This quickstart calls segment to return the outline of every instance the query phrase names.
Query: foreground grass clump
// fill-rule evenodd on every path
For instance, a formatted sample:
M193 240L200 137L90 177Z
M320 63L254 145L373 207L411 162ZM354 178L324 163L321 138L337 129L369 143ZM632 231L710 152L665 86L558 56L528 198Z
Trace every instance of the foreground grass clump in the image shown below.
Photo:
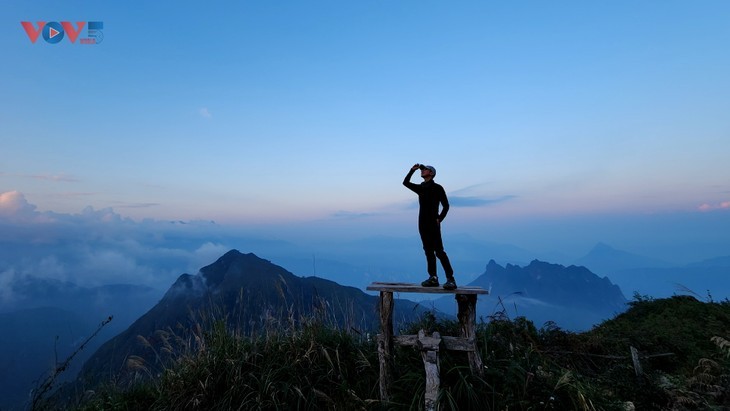
M445 351L440 352L441 391L439 401L441 410L655 410L727 409L730 402L730 303L704 303L691 298L677 297L663 300L636 300L627 312L584 333L566 332L550 322L540 329L524 318L510 319L500 312L477 325L477 342L484 365L484 376L471 374L465 353ZM161 373L149 371L141 359L131 357L127 364L140 376L130 384L106 386L97 390L77 407L82 410L162 410L217 409L383 410L422 409L425 379L420 351L409 347L396 347L391 404L379 402L377 345L374 338L344 330L328 322L312 319L266 329L255 335L243 335L228 321L218 321L211 315L186 332L160 331L161 346L148 345L165 364ZM414 334L421 329L446 335L458 335L458 323L426 314L420 321L401 328L400 334ZM643 372L638 376L628 351L631 346L639 350ZM676 329L681 326L694 330L691 334Z
M379 400L377 347L373 338L351 333L313 321L256 336L244 336L232 331L222 320L211 324L206 332L200 325L185 337L177 336L168 331L159 336L164 345L158 349L161 355L175 352L159 377L149 375L142 361L133 358L129 363L142 377L124 389L112 386L100 389L80 406L81 410L149 409L154 410L210 409L270 409L335 410L346 409L379 410L422 409L425 379L420 351L403 346L395 350L396 365L391 404L382 404ZM565 368L541 353L542 333L523 317L511 322L508 318L495 318L478 325L477 333L486 371L483 378L471 373L464 353L441 352L441 410L566 409L618 409L616 399L607 398L579 374ZM418 329L439 330L446 335L458 335L458 322L439 319L428 313L422 320L401 330L404 334L416 333ZM567 334L557 328L552 333Z
M592 382L589 376L583 374L577 362L552 354L549 345L559 341L579 344L577 336L552 325L538 330L532 322L522 317L511 320L500 313L477 325L477 343L484 366L484 377L473 375L469 367L466 353L441 351L441 410L623 410L623 403ZM406 363L406 370L396 382L397 397L407 409L419 409L423 408L424 373L420 355L417 351L402 349L396 351L398 365ZM407 334L415 333L419 328L430 332L438 330L445 335L458 335L460 325L455 321L439 321L431 315L426 315L421 323L414 324L403 331Z
M159 378L140 380L125 390L109 387L98 391L95 397L85 402L79 409L138 409L163 410L202 409L331 409L345 406L363 409L369 402L367 398L377 398L378 366L375 345L332 327L310 324L301 325L294 331L269 332L266 336L244 337L230 331L223 321L218 321L207 332L199 328L187 337L171 336L162 351L178 348L181 353L173 356ZM144 364L130 364L144 373Z

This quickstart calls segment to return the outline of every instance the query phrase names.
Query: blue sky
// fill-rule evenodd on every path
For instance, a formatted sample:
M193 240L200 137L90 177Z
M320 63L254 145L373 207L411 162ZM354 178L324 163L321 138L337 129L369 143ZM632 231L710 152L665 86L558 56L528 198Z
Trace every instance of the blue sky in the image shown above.
M618 237L636 247L683 237L688 227L697 227L696 238L715 252L730 243L730 239L711 231L727 225L730 214L730 104L729 3L725 1L620 1L602 2L556 1L322 1L150 2L14 1L1 4L0 127L0 215L17 220L21 209L35 213L78 214L88 206L133 219L212 221L237 226L291 228L316 235L415 234L414 196L399 183L415 161L435 165L454 206L447 221L451 231L532 245L557 243L555 229L574 246L610 238L617 225L626 224ZM20 21L103 21L104 40L100 45L30 42ZM641 216L648 216L654 227L676 227L671 234L648 235Z

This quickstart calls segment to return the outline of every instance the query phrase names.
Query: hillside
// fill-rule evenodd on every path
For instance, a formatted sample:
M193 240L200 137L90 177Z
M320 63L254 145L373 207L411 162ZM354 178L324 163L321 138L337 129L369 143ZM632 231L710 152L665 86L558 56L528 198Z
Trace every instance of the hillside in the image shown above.
M630 309L604 322L587 334L600 341L603 352L628 352L629 346L633 346L643 352L652 354L663 353L672 353L673 355L654 360L653 365L669 372L691 372L701 358L716 348L711 339L716 336L730 337L730 303L708 303L702 302L691 296L675 296L667 299L655 299L651 298L635 300L630 303Z
M483 410L514 409L595 410L660 410L727 409L730 405L730 305L726 303L703 303L689 296L659 300L638 300L631 303L628 311L585 333L570 333L553 326L537 329L529 320L498 317L478 325L476 340L485 366L484 378L476 378L464 365L463 353L441 352L441 404L444 409ZM126 386L107 387L81 403L81 410L118 409L184 410L192 404L201 409L363 409L375 410L419 408L423 403L424 371L420 352L411 348L399 348L396 353L397 368L392 388L392 403L380 404L377 387L378 376L377 347L373 340L354 335L337 328L304 323L294 329L272 333L264 338L253 338L233 334L220 327L195 332L204 349L188 349L157 378ZM407 334L422 328L441 331L446 335L455 331L459 324L428 317L407 327ZM638 347L643 371L638 376L628 352L630 346Z
M101 376L114 375L123 380L134 377L136 371L128 368L128 359L132 356L143 360L148 370L153 373L164 365L160 352L169 342L197 327L209 325L217 319L225 322L229 328L241 335L256 335L298 323L301 319L315 317L324 323L363 334L377 329L379 322L377 314L377 297L368 295L356 288L341 286L331 281L313 277L297 277L283 268L251 254L244 254L232 249L213 263L201 269L197 275L182 274L170 288L160 302L143 315L126 330L103 345L86 363L80 376L81 386L93 386ZM422 311L415 303L399 300L396 304L397 321L412 320Z

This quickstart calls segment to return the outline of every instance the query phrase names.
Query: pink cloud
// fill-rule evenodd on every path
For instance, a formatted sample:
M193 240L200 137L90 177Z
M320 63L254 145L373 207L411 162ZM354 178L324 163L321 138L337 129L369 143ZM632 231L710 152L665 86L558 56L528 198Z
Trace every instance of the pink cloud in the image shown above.
M702 212L706 212L715 210L724 209L730 209L730 201L724 201L719 203L713 204L704 203L699 206L698 207L698 211Z
M33 216L35 213L36 206L28 203L23 194L17 191L6 192L0 193L0 216L9 217L13 217L17 216L24 217Z

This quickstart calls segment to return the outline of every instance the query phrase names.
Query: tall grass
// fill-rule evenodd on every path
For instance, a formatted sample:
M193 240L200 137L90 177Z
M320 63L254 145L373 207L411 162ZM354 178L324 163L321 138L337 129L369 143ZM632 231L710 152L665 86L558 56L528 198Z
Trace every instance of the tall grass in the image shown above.
M136 376L129 387L105 387L81 405L79 409L126 409L129 404L152 410L213 409L299 409L304 410L327 409L366 409L371 403L377 403L378 367L375 343L355 333L340 328L323 315L295 318L292 313L265 321L266 326L255 332L246 332L219 308L193 314L196 320L190 328L159 330L155 335L156 345L141 336L140 341L164 367L158 379L142 356L130 356L127 361L128 369Z
M77 407L82 410L122 410L134 409L167 410L199 409L222 410L419 410L424 406L425 375L420 353L413 347L396 347L394 353L396 366L389 404L380 403L378 389L379 367L375 340L354 330L323 311L305 316L287 312L263 319L258 330L245 330L236 324L238 316L215 308L196 313L190 327L159 331L154 344L147 340L148 347L165 367L158 374L140 357L129 357L128 366L138 376L131 385L100 388ZM533 323L523 318L509 319L501 312L477 324L477 343L485 368L482 377L470 373L466 353L440 350L441 387L439 402L440 410L626 410L632 408L644 410L718 409L729 401L727 387L730 362L730 345L725 339L715 338L715 353L697 363L693 374L671 376L648 363L644 377L638 379L624 350L612 351L616 340L606 344L592 332L579 334L563 331L551 323L538 330ZM401 327L400 334L415 334L420 329L445 335L458 335L458 323L427 314L419 321ZM652 346L643 346L642 350L652 350ZM613 339L623 338L618 332Z
M399 347L395 350L396 369L391 403L380 403L378 387L379 369L376 344L373 340L323 321L322 317L299 318L295 321L278 321L279 328L273 327L254 334L247 334L229 324L225 316L198 313L198 320L186 332L157 331L158 347L143 341L158 359L167 359L164 371L156 379L140 357L130 357L128 365L137 375L136 383L123 389L110 387L100 391L80 406L82 410L142 409L159 410L207 409L216 410L421 410L424 403L425 376L421 355L415 348ZM440 410L618 409L616 401L607 401L577 375L549 361L537 348L539 338L536 328L527 320L494 319L478 326L479 347L485 363L484 378L471 374L465 353L441 351L441 391L439 396ZM418 329L439 330L445 334L457 335L459 326L455 321L438 320L430 313L421 320L403 329L401 333L410 333Z

